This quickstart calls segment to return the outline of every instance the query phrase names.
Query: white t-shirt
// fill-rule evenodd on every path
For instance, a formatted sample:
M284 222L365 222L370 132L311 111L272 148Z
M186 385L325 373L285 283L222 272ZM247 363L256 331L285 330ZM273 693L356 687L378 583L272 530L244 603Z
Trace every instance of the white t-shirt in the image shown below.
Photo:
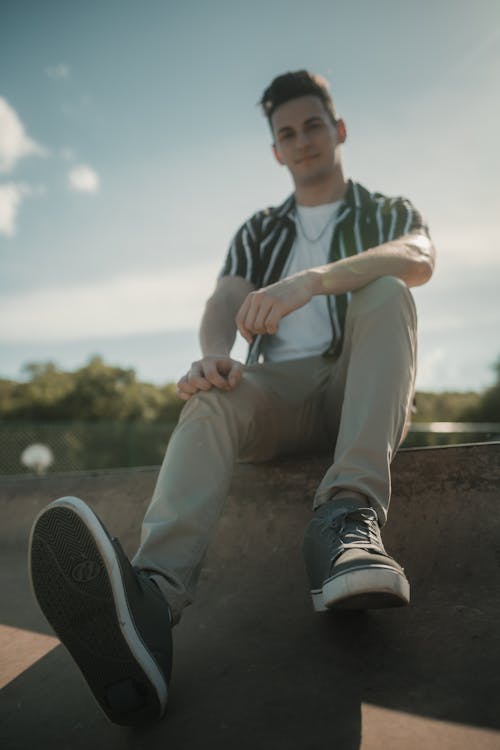
M326 295L318 295L313 297L308 304L284 317L279 322L278 332L264 339L263 355L266 361L280 361L318 355L327 349L332 339L332 330ZM297 235L286 266L283 271L282 278L289 276L300 271L326 264L337 215L342 201L314 206L296 206L297 216L296 223Z

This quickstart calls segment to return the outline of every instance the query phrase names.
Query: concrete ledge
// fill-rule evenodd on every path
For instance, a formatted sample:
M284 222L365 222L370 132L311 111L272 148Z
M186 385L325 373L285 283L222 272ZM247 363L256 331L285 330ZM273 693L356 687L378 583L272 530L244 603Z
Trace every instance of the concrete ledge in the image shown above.
M18 674L2 691L0 746L20 750L32 745L34 732L42 747L63 748L167 748L196 750L210 746L230 749L327 750L459 750L474 747L489 750L500 747L500 632L497 624L500 619L500 443L400 451L393 463L393 499L383 537L389 551L404 565L413 589L410 608L359 613L315 615L310 604L300 549L304 527L310 517L313 492L330 460L326 457L297 457L264 465L238 465L227 503L205 563L195 604L187 610L174 634L175 654L172 688L166 720L146 730L131 731L111 726L101 714L63 647L51 649L50 631L31 598L26 575L26 551L29 528L38 510L55 497L72 493L88 501L130 553L136 548L141 520L156 481L158 468L0 481L1 617L8 649L25 649Z
M500 443L487 443L434 448L404 449L397 454L392 465L392 497L388 522L384 530L384 538L399 546L411 544L418 530L425 531L426 545L433 546L437 542L436 529L441 530L443 519L454 528L459 525L464 528L464 539L470 540L484 519L489 530L491 510L500 511ZM34 516L51 500L64 495L75 495L87 501L130 549L138 543L141 522L156 483L159 467L140 468L58 474L41 477L0 477L0 505L3 522L0 528L0 542L10 548L26 541ZM296 513L305 521L309 518L312 500L316 488L330 462L330 456L297 456L262 464L241 464L237 465L223 518L234 514L237 519L243 506L254 504L270 517L279 518L285 507L288 513ZM431 528L427 523L431 517L433 521Z

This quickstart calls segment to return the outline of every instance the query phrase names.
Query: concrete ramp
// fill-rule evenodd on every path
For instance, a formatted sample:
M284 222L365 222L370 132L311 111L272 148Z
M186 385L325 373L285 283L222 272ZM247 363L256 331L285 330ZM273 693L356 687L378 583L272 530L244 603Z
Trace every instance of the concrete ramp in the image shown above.
M2 682L0 728L0 746L8 750L26 749L35 743L42 748L206 750L210 748L294 750L475 750L500 749L500 443L400 451L393 462L393 493L388 522L382 533L387 550L404 566L411 584L412 602L407 609L315 614L310 603L300 549L315 489L329 461L327 457L301 457L260 465L239 465L202 576L196 603L187 609L174 634L174 668L167 716L160 724L136 731L111 725L101 713L76 668L39 613L29 590L26 560L29 529L37 512L54 498L71 493L87 501L131 554L138 544L140 524L156 480L158 468L0 480L1 543L0 652Z

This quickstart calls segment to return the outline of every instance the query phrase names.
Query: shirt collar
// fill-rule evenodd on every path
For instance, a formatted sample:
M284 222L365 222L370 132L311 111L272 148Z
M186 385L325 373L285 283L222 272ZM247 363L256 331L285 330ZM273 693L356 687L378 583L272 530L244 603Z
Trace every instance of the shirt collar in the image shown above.
M353 209L357 210L361 209L360 186L348 178L348 186L337 216L337 222L343 220ZM295 194L293 193L280 205L273 209L273 213L278 220L284 223L295 225L296 207L296 203Z

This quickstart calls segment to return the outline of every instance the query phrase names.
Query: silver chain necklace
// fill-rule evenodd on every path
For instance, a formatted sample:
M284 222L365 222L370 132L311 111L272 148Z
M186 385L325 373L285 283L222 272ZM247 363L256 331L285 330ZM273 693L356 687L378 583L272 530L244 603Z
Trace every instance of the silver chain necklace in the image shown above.
M297 209L296 214L301 230L306 240L310 243L314 243L318 242L325 233L327 229L336 217L338 213L337 208L330 217L318 235L314 238L309 237L305 230L300 216L300 213Z

